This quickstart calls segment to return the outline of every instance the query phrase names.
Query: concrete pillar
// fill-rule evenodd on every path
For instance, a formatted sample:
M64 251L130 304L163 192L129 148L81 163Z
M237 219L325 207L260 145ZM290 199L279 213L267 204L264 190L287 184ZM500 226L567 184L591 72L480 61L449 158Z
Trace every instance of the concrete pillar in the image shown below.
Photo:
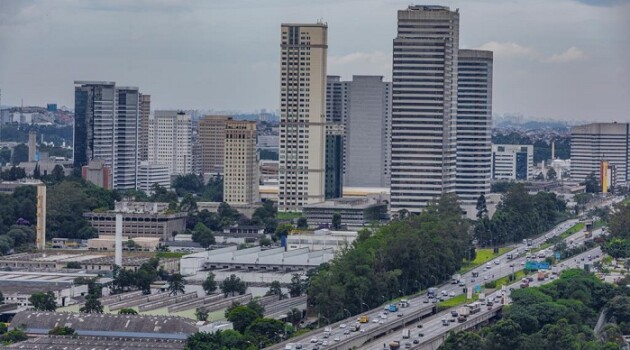
M37 187L37 211L36 218L37 216L36 230L36 245L37 249L41 250L45 250L46 232L46 186L43 184L39 184Z
M122 214L116 214L115 231L115 264L122 267L122 243L123 221Z

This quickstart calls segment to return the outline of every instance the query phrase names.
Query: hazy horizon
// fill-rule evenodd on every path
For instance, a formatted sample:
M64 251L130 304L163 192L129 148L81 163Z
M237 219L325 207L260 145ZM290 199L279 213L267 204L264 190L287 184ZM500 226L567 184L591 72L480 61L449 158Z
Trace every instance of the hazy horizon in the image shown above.
M105 80L128 86L138 86L143 93L152 95L152 109L225 110L247 112L263 109L275 111L279 103L279 61L280 23L285 22L314 22L321 19L329 25L328 73L349 80L353 74L383 75L390 81L392 41L396 34L396 11L410 5L408 1L344 0L301 3L288 0L265 1L241 0L227 2L209 1L144 0L80 1L76 0L36 1L2 0L0 4L0 83L3 105L31 105L51 103L73 107L73 80ZM521 114L527 118L565 120L630 120L630 0L518 0L507 2L498 0L452 1L434 2L460 10L460 47L494 50L494 81L493 112Z

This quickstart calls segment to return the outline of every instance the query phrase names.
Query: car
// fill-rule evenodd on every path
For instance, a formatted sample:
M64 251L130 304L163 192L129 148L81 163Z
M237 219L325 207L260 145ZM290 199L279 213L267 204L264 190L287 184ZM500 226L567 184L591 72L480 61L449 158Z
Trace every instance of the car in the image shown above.
M448 292L446 290L442 290L444 291L441 291L441 293L443 296L447 296L448 294Z
M343 328L342 329L347 327L348 326L344 323L340 325L339 328Z
M418 336L419 337L424 337L424 334L423 333L419 333Z
M439 300L441 302L445 301L445 299L442 295L441 297L440 295Z
M455 292L451 291L449 294L450 297L454 297L455 296Z
M490 264L486 264L486 269L491 269L491 265Z
M372 321L372 323L378 323L379 320L376 318L375 317Z
M384 313L380 315L380 318L383 319L387 319L387 314Z
M335 337L334 340L335 342L339 342L340 340L340 338L339 337Z
M473 278L471 278L471 282L475 282L475 279Z
M348 330L346 330L342 333L345 335L351 334L350 333L350 331Z
M321 348L318 346L314 346L312 350L318 350Z
M458 316L458 312L453 310L452 312L451 310L451 314L453 317L457 317Z
M323 341L322 346L328 346L328 341Z
M318 342L317 338L313 338L309 341L312 343L317 343Z
M397 317L403 317L403 313L399 313L398 312Z
M434 299L432 301L433 304L437 303L437 301L438 300Z
M405 344L405 348L411 348L412 346L412 344L408 342L406 343Z
M422 324L418 324L417 327L418 328L423 328L423 325Z
M500 260L498 259L494 261L495 266L496 265L500 265Z
M484 280L488 280L488 276L486 276L488 275L484 276Z
M510 267L514 267L514 264L513 263L508 266Z
M381 320L377 323L382 324L384 324L384 322L385 321Z
M323 346L323 341L321 340L319 340L317 344L321 346L322 344Z
M418 339L414 339L413 342L413 344L419 344L419 340Z
M423 303L429 303L429 299L425 299L424 298Z
M453 322L457 321L456 320L456 318L452 318L448 321Z
M362 333L366 332L366 329L365 328L361 328L360 331Z
M525 264L524 260L522 263L521 261L521 265L524 266Z

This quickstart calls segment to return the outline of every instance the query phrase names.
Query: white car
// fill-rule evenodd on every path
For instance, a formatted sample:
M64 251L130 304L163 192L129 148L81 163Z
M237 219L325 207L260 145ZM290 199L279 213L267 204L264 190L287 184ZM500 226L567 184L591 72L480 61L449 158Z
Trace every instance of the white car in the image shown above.
M378 323L379 320L376 318L375 317L372 321L372 323Z
M450 297L454 297L455 296L455 292L451 291L449 294Z
M340 340L340 338L339 337L335 337L334 340L335 342L339 342Z
M486 269L491 269L491 265L490 264L486 264Z
M500 260L499 259L494 261L495 265L499 265L500 264Z
M347 325L345 323L343 324L342 324L338 327L340 328L344 329L342 328L346 328Z
M309 341L312 343L317 343L318 342L317 338L313 338Z
M484 276L484 280L488 280L488 276L486 276L488 275Z
M382 324L384 324L384 322L385 321L381 320L377 323Z
M444 296L447 296L448 294L448 292L444 290L440 293Z

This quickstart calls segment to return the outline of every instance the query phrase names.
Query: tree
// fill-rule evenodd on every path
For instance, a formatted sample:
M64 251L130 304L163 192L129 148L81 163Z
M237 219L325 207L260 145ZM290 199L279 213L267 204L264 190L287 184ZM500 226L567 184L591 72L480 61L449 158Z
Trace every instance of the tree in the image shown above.
M331 223L332 229L336 230L340 230L341 228L342 222L342 218L340 213L337 212L333 214Z
M300 275L296 273L292 275L291 281L289 285L289 293L291 297L298 297L302 295L305 291L305 287L304 283L303 283Z
M210 178L203 192L202 196L202 200L206 201L215 202L223 202L223 177L217 173L216 175Z
M297 326L302 320L303 312L296 308L292 308L288 313L288 320L295 326Z
M213 293L217 290L218 286L216 281L215 280L215 274L211 272L209 272L206 278L202 284L202 286L207 295L209 295Z
M554 168L550 167L547 172L546 176L548 180L555 180L557 178L557 174Z
M176 295L179 293L185 293L185 287L186 281L184 280L182 275L178 273L174 273L168 277L168 286L167 290L169 291L170 295Z
M284 325L281 321L273 319L267 318L258 318L251 323L245 332L246 336L256 339L258 343L266 347L275 343L279 340L279 336L284 330Z
M11 160L11 150L7 147L2 147L0 150L0 165L3 165L9 163Z
M13 148L12 159L12 163L13 165L17 165L22 162L27 162L28 160L28 152L29 154L28 146L24 144L19 144Z
M263 305L257 299L253 299L245 305L257 313L258 317L263 317L264 315L265 309Z
M51 291L46 292L39 292L33 293L29 299L29 301L32 305L35 310L42 311L50 311L54 312L56 310L57 306L54 293Z
M33 178L36 179L40 179L41 177L41 173L39 164L37 163L33 171Z
M99 299L94 295L91 295L91 294L87 296L85 304L80 308L80 312L85 313L103 313L103 307Z
M133 315L137 315L138 313L137 311L132 308L123 308L119 310L118 314L124 314Z
M71 335L75 335L76 333L75 329L71 328L72 327L61 326L57 326L53 328L47 333L50 335L58 335L62 336Z
M488 216L488 211L486 201L484 194L481 194L478 198L476 203L477 217L479 219L484 218Z
M241 305L232 309L227 316L227 320L233 323L233 328L239 332L244 333L245 329L256 320L259 316L255 311L250 308L246 306Z
M585 187L585 191L588 193L597 193L601 192L601 188L598 180L594 172L591 172L585 179L584 183Z
M195 312L196 319L199 321L207 321L209 314L209 312L204 308L200 308L197 308Z
M202 247L207 248L211 245L215 243L215 238L210 229L205 225L201 221L195 225L193 230L192 237L191 237L193 241L199 243Z
M440 348L442 350L457 350L461 349L474 350L485 350L485 346L484 339L477 334L470 332L450 332L448 337L444 343Z
M297 228L300 229L307 229L308 227L307 219L303 216L297 219Z
M14 329L12 330L7 332L0 336L0 343L5 344L11 344L27 340L28 338L24 331L20 329Z
M54 183L58 183L62 181L65 177L64 169L61 165L57 164L53 169L51 173L50 178Z
M269 289L266 293L265 295L268 296L273 295L277 295L279 298L281 300L285 298L285 294L282 291L281 285L279 281L275 280L276 281L272 281L272 282Z
M76 261L71 261L66 264L66 268L71 269L81 269L82 267L80 263Z
M3 304L4 304L4 297L1 291L0 292L0 305Z
M230 292L233 297L238 292L240 295L245 294L248 285L235 275L233 273L229 278L220 283L220 288L226 297L230 294Z

